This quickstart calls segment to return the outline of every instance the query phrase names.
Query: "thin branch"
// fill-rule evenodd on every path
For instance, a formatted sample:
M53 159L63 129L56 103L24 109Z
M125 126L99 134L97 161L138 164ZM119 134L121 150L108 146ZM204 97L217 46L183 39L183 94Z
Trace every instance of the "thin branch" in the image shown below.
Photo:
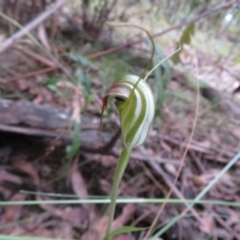
M6 78L6 82L11 82L18 81L20 79L24 79L32 77L39 75L45 74L46 73L51 72L55 70L59 69L59 66L52 66L54 67L50 67L42 69L35 71L25 74L14 77L7 79ZM66 65L68 64L64 64L64 66Z
M146 154L148 161L148 163L156 173L162 177L166 183L168 187L173 189L173 192L177 198L181 199L184 203L185 198L181 192L178 189L171 181L167 175L164 171L159 165L159 162L156 161L150 158L152 158L146 151L144 147L143 149L142 145L140 148L141 152L145 157ZM193 216L199 221L201 221L201 219L199 216L199 215L196 210L192 208L191 210L190 210ZM188 207L189 203L185 202L185 206Z
M236 3L236 0L233 0L228 2L211 9L208 10L189 20L190 21L185 21L181 23L164 30L158 33L153 34L153 38L161 36L167 33L180 28L184 26L188 25L201 19L213 13L222 9L227 8L231 6L235 3ZM141 39L129 42L129 41L125 43L120 45L106 50L91 54L87 56L89 59L101 57L106 55L123 49L129 46L130 46L141 43L144 41L144 38L141 38Z
M198 116L199 111L200 93L199 78L197 78L197 88L196 105L195 114L192 128L188 142L182 157L180 161L180 165L177 172L171 188L170 189L166 197L166 201L162 204L155 218L146 235L144 239L145 240L147 240L151 232L156 224L158 219L162 212L164 208L167 203L167 201L170 197L173 191L181 172L185 161L186 156L188 152L196 127ZM196 55L196 63L197 75L199 75L198 66L198 60ZM201 220L200 218L200 222L201 224Z
M59 138L67 141L71 141L73 139L68 131L64 130L60 132L52 131L36 128L23 127L17 126L13 126L2 124L0 122L0 131L14 133L22 134L31 136L50 137ZM120 136L121 130L119 129L105 145L101 146L98 148L90 147L84 144L80 146L80 151L82 151L87 153L98 154L96 153L103 154L110 154L111 149L113 148ZM80 140L87 136L83 136L84 132L79 134L79 136ZM113 156L114 154L115 153L111 153Z
M28 57L37 61L43 64L48 66L49 67L55 67L56 65L55 63L49 60L43 56L41 56L41 55L31 51L30 49L29 51L29 49L16 46L14 46L14 48L21 52Z
M154 38L157 37L161 36L176 29L180 28L184 26L197 21L213 13L222 9L227 8L234 4L237 1L231 1L224 4L218 6L212 9L206 11L188 21L179 24L162 31L153 35ZM125 43L103 51L100 51L96 53L90 54L86 56L88 59L92 59L102 57L111 53L119 51L129 46L136 44L138 44L144 41L144 38L133 41L128 41ZM59 68L58 66L57 66L53 68L49 68L31 73L28 75L29 74L24 75L25 78L33 76L38 75L55 70ZM3 52L3 48L6 43L8 39L3 42L4 45L0 46L0 53ZM18 77L15 77L10 80L18 80ZM18 32L22 32L22 29L21 31ZM23 76L18 76L21 77Z
M112 149L119 138L121 134L121 130L120 127L117 131L109 141L108 143L107 143L103 146L97 147L99 148L94 148L85 146L81 146L80 149L85 152L92 153L100 153L105 154L107 153Z
M60 8L64 6L68 1L69 0L58 0L57 2L53 4L38 16L27 24L25 27L18 31L10 37L5 40L0 46L0 54L7 50L15 41L21 38L26 35L31 31L34 29L48 18L53 14Z

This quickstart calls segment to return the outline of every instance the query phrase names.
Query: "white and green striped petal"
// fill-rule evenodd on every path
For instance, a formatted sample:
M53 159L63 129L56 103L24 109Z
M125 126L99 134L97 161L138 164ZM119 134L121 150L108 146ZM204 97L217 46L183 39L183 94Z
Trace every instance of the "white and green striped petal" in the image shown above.
M107 92L103 98L103 103L104 109L107 104L107 100L109 96L114 96L116 100L115 104L119 112L121 125L122 137L123 143L126 148L131 149L142 144L145 140L147 136L152 122L154 117L154 113L155 107L154 101L153 94L148 84L142 79L135 75L127 75L114 82Z

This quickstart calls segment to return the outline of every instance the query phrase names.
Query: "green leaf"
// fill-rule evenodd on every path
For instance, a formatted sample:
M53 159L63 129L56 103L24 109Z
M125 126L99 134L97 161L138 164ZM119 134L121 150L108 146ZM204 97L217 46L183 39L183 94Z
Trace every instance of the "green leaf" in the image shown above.
M183 33L180 39L179 43L182 47L185 44L189 45L191 41L191 37L194 33L195 26L194 23L192 23L188 25L183 32ZM177 52L173 55L172 60L176 65L180 60L180 58L179 57L182 50ZM176 50L178 47L177 45Z
M239 56L236 60L237 65L239 62L240 64L240 58Z
M48 88L49 89L54 92L56 92L58 90L57 85L58 82L62 80L58 78L49 78L45 83Z
M0 240L57 240L53 238L34 237L30 236L26 237L28 236L12 236L4 235L0 235Z
M170 82L171 76L171 71L169 62L167 60L163 62L160 67L156 68L154 71L154 75L156 80L157 94L156 108L155 112L155 116L159 119L160 115L164 100L164 93L168 83ZM153 66L155 66L162 60L166 57L159 46L155 42L155 47L156 53L154 57L152 62L153 64ZM146 42L148 46L151 46L151 43L149 39L147 37ZM160 119L158 122L160 123Z
M111 231L110 238L124 233L135 232L145 230L148 228L144 227L138 227L124 226L126 227L122 227L117 229L112 232Z
M167 84L170 82L171 78L171 70L169 62L167 60L163 62L161 66L162 68L161 74L162 74L163 87L166 88ZM166 58L166 57L159 46L155 44L156 52L156 54L159 58L161 60L165 58Z
M75 73L76 76L78 80L78 83L82 86L83 92L85 99L87 99L87 101L90 94L91 94L92 82L92 75L85 70L83 70L79 68L78 67Z
M181 37L180 42L181 45L185 44L189 44L191 40L191 35L195 34L194 33L194 23L192 23L188 25L185 29Z
M190 9L193 10L194 8L198 6L198 4L197 0L191 0L190 3Z
M92 69L96 70L99 68L96 65L85 57L81 55L71 55L70 58L74 61L86 67L88 67Z
M68 160L72 160L75 155L76 155L79 150L80 146L79 133L81 130L81 125L75 121L74 122L74 128L72 134L72 144L67 146L66 149L66 156Z
M171 77L171 73L170 66L168 62L169 61L164 61L161 66L154 71L154 74L157 81L156 80L157 91L158 91L156 104L155 115L156 117L160 117L163 104L164 100L164 93L166 89L167 85L170 81ZM156 66L160 60L164 59L165 57L161 49L158 45L155 45L156 49L156 54L153 59L153 66ZM160 124L160 119L158 121Z

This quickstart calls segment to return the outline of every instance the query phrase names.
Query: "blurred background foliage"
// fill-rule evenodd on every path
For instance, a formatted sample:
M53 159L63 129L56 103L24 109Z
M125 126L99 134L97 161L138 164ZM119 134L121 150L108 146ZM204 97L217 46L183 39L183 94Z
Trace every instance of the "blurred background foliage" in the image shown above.
M68 65L63 68L72 76L70 80L73 84L82 88L86 106L82 110L93 107L97 96L101 97L112 82L122 75L129 73L140 75L143 71L149 58L152 47L144 34L137 29L124 27L118 28L109 27L106 23L110 21L127 22L137 24L149 30L153 35L156 46L156 50L152 65L156 65L159 61L173 52L181 44L183 48L170 59L163 63L161 67L156 70L149 80L154 89L157 104L156 116L160 116L164 102L177 98L186 99L185 90L180 89L172 80L176 79L190 91L196 91L196 75L202 87L212 87L227 94L234 93L235 100L238 101L238 89L240 80L239 76L240 66L240 6L238 1L196 0L186 0L182 1L170 0L126 0L122 1L114 0L72 0L67 2L66 6L44 23L45 39L48 44L44 43L39 29L32 32L33 36L41 42L46 48L50 45L48 51L62 64ZM39 0L1 0L0 10L5 14L23 26L34 19L40 13L47 10L55 1ZM72 94L59 89L58 85L63 79L70 78L59 72L55 75L49 74L45 75L43 82L49 89L62 98L64 103ZM18 51L13 50L15 54L7 56L16 62L10 71L25 74L38 68L28 63L28 68L24 68L25 56L21 59L14 56ZM0 26L0 38L4 40L15 32L19 30L17 26L1 17ZM1 77L9 79L15 75L9 72L9 65L12 60L6 58L1 67ZM3 97L11 98L17 95L24 97L22 92L15 93L3 91ZM210 90L205 96L208 100L215 99L216 92ZM18 47L26 48L30 43L25 39ZM180 74L184 74L184 80L178 80ZM35 49L34 44L30 44L30 48ZM37 52L42 54L42 50L38 48ZM197 67L195 62L196 56L198 60ZM98 104L97 109L101 111ZM113 111L110 107L109 112Z
M143 32L129 27L113 28L105 24L109 21L127 22L137 24L144 27L153 34L156 47L156 51L152 66L156 65L159 61L173 52L181 44L183 48L170 59L163 63L161 67L156 70L149 80L154 89L157 104L156 116L160 116L164 102L173 101L177 98L186 99L185 90L196 91L196 76L200 81L200 85L205 88L209 86L228 94L238 92L240 64L240 6L238 1L196 0L186 0L182 1L170 0L126 0L122 1L114 0L72 0L67 2L67 5L52 17L46 20L44 24L45 37L41 37L40 29L32 31L33 36L40 41L49 52L59 63L68 66L62 67L72 76L70 80L73 84L82 88L86 106L81 110L94 109L97 96L101 97L112 82L120 76L130 73L140 75L143 71L149 58L152 47ZM47 10L56 1L38 0L1 0L0 10L5 14L23 26L34 19L40 13ZM14 50L14 54L7 57L1 67L1 77L9 79L16 75L12 72L24 74L39 69L36 65L28 63L27 69L25 56L18 58L19 51ZM70 77L59 72L53 76L51 73L44 76L43 82L49 90L60 96L64 103L71 96L71 92L59 88L59 82ZM17 26L1 17L0 26L0 38L3 40L19 30ZM26 40L19 43L18 47L34 49L39 53L47 55ZM8 98L14 98L16 95L29 98L22 92L3 91L2 96ZM216 92L209 90L205 96L208 100L215 99ZM185 85L186 89L180 89L172 80L179 80L181 85ZM178 75L184 74L183 81ZM234 99L238 102L238 97L236 93ZM13 66L10 74L9 65ZM197 67L195 61L196 56L198 60ZM10 63L14 58L15 64ZM110 108L108 114L114 110ZM96 105L99 112L100 106Z

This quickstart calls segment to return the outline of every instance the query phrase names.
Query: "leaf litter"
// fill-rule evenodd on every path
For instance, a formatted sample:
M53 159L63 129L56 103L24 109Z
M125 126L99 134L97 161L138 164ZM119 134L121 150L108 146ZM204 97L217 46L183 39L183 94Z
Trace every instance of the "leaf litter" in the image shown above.
M59 197L25 194L22 190L38 193L43 192L70 195L83 199L92 196L109 195L114 169L121 144L120 138L114 147L101 153L95 151L97 143L97 133L102 92L101 63L93 62L76 52L68 57L58 55L58 61L67 65L67 69L73 74L79 68L92 76L92 90L87 99L84 98L83 87L76 82L65 81L66 76L59 70L32 76L28 78L22 77L27 73L38 71L53 66L51 60L28 41L19 41L15 47L0 55L0 81L1 97L0 104L3 108L5 100L12 101L14 111L9 108L0 114L13 122L1 120L0 125L0 188L2 201L18 201L59 199ZM186 198L194 198L217 174L229 160L240 150L239 139L239 122L231 116L238 116L240 106L228 96L231 89L224 81L219 85L214 79L233 77L216 63L216 57L198 49L197 54L199 61L200 76L194 76L194 58L191 46L186 45L178 58L185 66L183 70L176 66L172 68L172 80L168 85L163 106L160 133L156 122L151 130L143 152L140 147L134 151L120 188L120 197L164 198L175 176L183 151L190 133L190 129L195 109L196 90L191 79L199 78L205 82L213 83L211 87L216 87L221 95L221 105L218 109L213 107L211 101L201 98L198 124L186 158L183 170L172 195L179 198L178 191ZM42 204L37 206L13 206L1 207L0 212L1 227L0 233L22 236L35 236L68 239L78 239L101 240L104 236L107 223L107 206L82 204L67 205L52 205ZM208 206L197 204L194 214L174 225L161 239L176 239L181 235L183 239L208 239L240 239L239 226L240 213L239 208L224 206ZM114 223L114 228L130 225L149 228L160 206L142 203L119 205ZM239 164L235 165L208 193L204 199L234 201L239 202ZM86 134L80 140L80 149L72 160L67 159L65 149L71 143L72 119L81 124L81 134ZM167 204L157 222L160 227L184 210L184 204ZM67 52L63 44L58 45L41 24L38 34L45 47L58 53ZM119 126L114 113L108 112L109 119L104 121L102 145L109 140ZM47 128L46 119L56 115L56 111L61 114L65 113L66 121L62 123L54 118L54 124ZM117 240L141 239L142 233L123 234L113 239ZM16 116L16 109L21 112L26 107L35 111ZM48 115L42 125L39 117L42 116L39 109ZM233 106L229 108L221 107L222 103ZM228 69L232 66L230 62L223 66ZM130 54L139 50L133 46ZM224 89L228 89L226 94L220 93ZM162 172L157 171L156 165L160 167ZM79 61L74 62L72 56ZM155 81L150 79L151 85ZM144 160L145 167L141 166ZM31 59L25 57L31 55ZM229 111L235 112L229 115ZM25 105L29 103L36 105ZM7 81L16 78L14 81Z

